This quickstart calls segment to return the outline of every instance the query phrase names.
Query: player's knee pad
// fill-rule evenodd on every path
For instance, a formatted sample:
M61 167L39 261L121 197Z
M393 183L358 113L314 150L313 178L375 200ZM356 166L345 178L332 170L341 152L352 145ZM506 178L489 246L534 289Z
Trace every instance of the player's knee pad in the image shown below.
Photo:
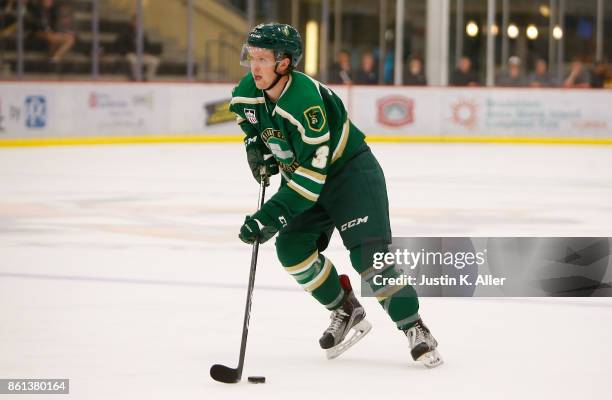
M293 232L279 235L276 240L276 245L277 255L286 272L292 275L305 290L311 291L317 288L322 274L327 274L331 263L323 256L319 254L318 245L317 246L318 235L305 233Z
M301 233L285 233L281 232L276 239L275 243L277 256L279 260L284 267L295 265L305 260L315 252L317 252L317 247L316 243L317 237L316 235Z

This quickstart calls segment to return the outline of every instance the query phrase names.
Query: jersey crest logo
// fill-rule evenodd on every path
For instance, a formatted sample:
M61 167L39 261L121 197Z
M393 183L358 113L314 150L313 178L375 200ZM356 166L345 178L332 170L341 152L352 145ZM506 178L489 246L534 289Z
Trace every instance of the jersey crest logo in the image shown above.
M282 134L280 130L275 130L271 128L266 128L260 136L270 150L278 163L280 169L287 173L293 173L300 165L296 159L295 155L291 146Z
M288 144L283 140L273 137L271 137L267 143L269 148L276 159L279 162L286 165L291 165L295 161L295 157L293 152Z
M244 111L246 118L251 124L257 124L258 122L257 117L256 119L256 114L254 109L251 109L245 108Z
M321 107L317 105L318 106L313 106L305 110L304 113L308 126L311 130L317 132L321 132L325 126L326 122L325 116Z

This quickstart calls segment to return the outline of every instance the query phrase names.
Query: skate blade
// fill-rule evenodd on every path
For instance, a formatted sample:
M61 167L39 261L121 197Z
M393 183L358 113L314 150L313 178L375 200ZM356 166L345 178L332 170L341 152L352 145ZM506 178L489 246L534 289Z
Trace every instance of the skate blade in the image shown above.
M440 355L436 349L433 350L424 354L416 360L422 362L426 367L430 368L434 368L439 366L444 363Z
M326 350L327 359L333 359L339 356L359 341L371 330L372 326L368 321L364 319L354 326L351 329L352 334L350 338L347 338L337 345L331 348Z

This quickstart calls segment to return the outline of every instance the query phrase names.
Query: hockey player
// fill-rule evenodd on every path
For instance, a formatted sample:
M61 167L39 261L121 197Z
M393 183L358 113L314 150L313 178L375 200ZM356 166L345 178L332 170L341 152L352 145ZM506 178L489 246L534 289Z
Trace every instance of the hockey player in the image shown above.
M364 140L364 134L353 125L341 100L332 90L307 75L294 70L302 56L301 36L293 26L277 23L257 25L249 34L241 54L241 64L251 69L233 90L230 108L237 116L237 121L246 135L244 140L249 165L256 180L260 183L260 166L265 165L269 174L282 173L281 187L255 214L246 217L238 235L245 243L265 242L278 233L276 244L277 255L284 269L321 304L331 312L331 322L319 341L329 358L335 358L367 334L372 325L365 319L365 311L356 298L346 275L339 276L332 262L322 254L328 244L334 228L339 230L344 246L349 250L352 266L373 289L375 296L396 325L408 337L412 357L430 367L438 366L442 361L436 349L438 344L418 314L419 305L416 292L409 286L373 286L372 279L375 274L391 277L398 275L393 265L379 271L372 268L372 252L386 251L391 238L386 185L382 169Z

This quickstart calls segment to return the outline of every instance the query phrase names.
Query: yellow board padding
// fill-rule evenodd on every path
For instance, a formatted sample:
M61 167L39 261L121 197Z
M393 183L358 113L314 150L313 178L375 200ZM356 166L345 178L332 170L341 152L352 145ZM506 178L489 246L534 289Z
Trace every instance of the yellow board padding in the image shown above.
M40 146L86 145L128 144L167 143L219 143L242 142L244 136L238 135L217 135L213 136L195 135L180 135L174 136L152 135L150 136L102 136L80 137L60 137L38 138L0 139L0 147L17 147Z
M576 144L599 145L612 145L612 137L608 138L602 138L560 137L525 137L503 136L430 136L391 136L373 135L366 138L367 142L392 143L406 143L410 142L439 143L495 143L518 144Z
M221 143L242 142L243 135L156 135L146 136L107 136L73 137L25 138L0 138L0 147L56 146L75 145L135 144L158 143ZM407 136L367 135L367 141L371 143L491 143L514 144L572 144L595 145L612 145L612 137L608 138L553 137L529 137L491 136Z

